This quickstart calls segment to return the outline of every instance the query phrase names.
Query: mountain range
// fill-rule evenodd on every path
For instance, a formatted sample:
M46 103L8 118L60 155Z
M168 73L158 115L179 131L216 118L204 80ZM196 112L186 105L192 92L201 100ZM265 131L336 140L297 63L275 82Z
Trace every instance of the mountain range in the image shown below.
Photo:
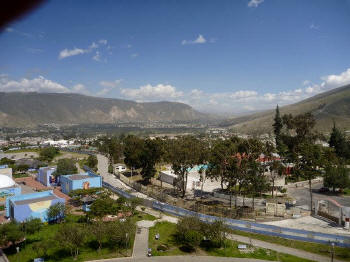
M0 127L34 127L39 125L52 123L64 125L77 124L106 124L120 122L153 121L191 121L195 120L206 119L207 115L197 111L188 105L182 103L172 102L157 102L141 103L125 100L95 97L78 94L68 93L42 93L30 92L26 93L22 92L0 92Z
M294 115L309 112L313 114L316 120L316 124L315 129L321 132L329 132L335 122L338 127L345 130L350 129L350 85L346 85L314 96L291 105L280 107L280 111L281 115L290 113ZM272 131L272 127L275 109L265 111L225 120L221 124L221 126L231 128L238 132L255 134L268 133Z

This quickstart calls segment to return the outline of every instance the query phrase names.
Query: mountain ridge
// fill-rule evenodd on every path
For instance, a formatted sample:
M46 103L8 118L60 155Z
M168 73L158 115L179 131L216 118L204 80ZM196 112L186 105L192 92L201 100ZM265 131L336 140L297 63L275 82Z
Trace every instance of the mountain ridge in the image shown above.
M190 121L204 119L209 115L196 111L190 106L183 103L162 101L158 102L145 102L141 103L129 100L125 100L116 98L107 98L95 97L73 93L48 93L26 92L0 92L0 127L34 127L43 124L52 123L65 125L66 124L104 124L115 123L119 121Z

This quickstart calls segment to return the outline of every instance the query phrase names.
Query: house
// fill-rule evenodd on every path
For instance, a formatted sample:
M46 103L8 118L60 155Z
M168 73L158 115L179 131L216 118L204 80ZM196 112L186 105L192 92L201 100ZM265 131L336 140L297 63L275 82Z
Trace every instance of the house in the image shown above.
M22 222L27 220L31 218L40 218L44 222L48 222L47 212L50 206L60 203L65 204L65 199L59 197L54 194L53 191L45 191L43 192L39 192L9 197L6 200L6 216L13 220L18 222Z
M43 167L39 168L37 176L37 180L42 184L46 186L51 186L51 185L56 183L56 180L53 174L56 170L56 167L52 167L54 166L50 167Z
M85 189L102 187L102 177L97 175L92 172L88 171L88 172L78 174L66 175L60 176L61 189L63 193L68 194L72 191L78 189Z

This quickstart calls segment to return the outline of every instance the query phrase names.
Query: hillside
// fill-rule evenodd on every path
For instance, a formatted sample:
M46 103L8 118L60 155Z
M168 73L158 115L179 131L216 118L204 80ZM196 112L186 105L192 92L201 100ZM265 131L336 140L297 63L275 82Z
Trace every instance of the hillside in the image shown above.
M316 129L321 132L328 132L331 130L334 120L336 122L337 126L343 129L350 129L350 85L347 85L319 94L315 96L294 104L286 106L280 108L281 114L285 114L290 113L294 115L302 113L311 112L317 120ZM272 131L272 126L275 110L271 110L227 120L221 123L222 126L228 126L239 132L248 133L257 133L255 134L270 132Z
M28 93L14 92L6 93L0 91L0 127L34 127L40 124L54 123L63 125L74 124L88 124L93 123L99 124L114 123L118 121L189 121L207 118L206 115L196 111L186 104L173 102L161 102L139 103L132 101L117 99L101 98L82 95L78 94L46 93L36 93L32 92Z

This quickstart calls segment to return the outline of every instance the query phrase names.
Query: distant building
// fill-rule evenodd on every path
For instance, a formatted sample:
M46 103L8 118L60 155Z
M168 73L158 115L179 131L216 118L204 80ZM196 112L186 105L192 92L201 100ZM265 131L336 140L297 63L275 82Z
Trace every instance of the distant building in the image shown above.
M88 172L84 173L60 176L61 189L63 193L68 194L72 191L78 189L85 189L102 187L102 177L97 175L92 172L88 171Z
M45 165L45 163L36 159L26 158L23 158L16 160L15 165L18 166L24 165L31 169L37 169L41 166Z
M12 178L12 177L5 175L0 175L0 203L4 203L8 197L20 195L21 193L21 188Z
M56 167L42 167L38 169L37 180L41 183L46 186L50 186L55 183L56 183L56 179L55 178L52 174L56 171Z
M54 205L58 203L62 203L65 204L65 200L62 198L60 198L53 193L53 191L45 191L43 192L39 192L28 194L9 197L6 200L6 216L13 220L15 220L18 222L22 222L31 218L40 218L44 222L48 222L47 212L50 206Z

